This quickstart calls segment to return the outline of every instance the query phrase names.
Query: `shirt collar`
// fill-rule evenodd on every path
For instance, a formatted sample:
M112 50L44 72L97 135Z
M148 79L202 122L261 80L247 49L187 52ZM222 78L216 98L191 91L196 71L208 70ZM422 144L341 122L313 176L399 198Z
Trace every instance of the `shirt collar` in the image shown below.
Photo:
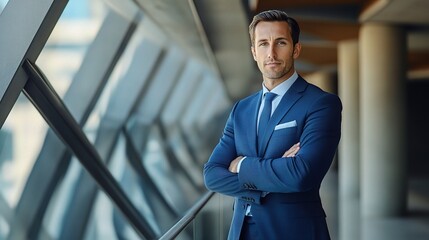
M298 76L297 72L295 71L293 75L270 91L265 87L263 83L262 84L262 88L263 92L262 96L264 96L266 92L271 92L276 94L280 96L281 99L283 96L289 89L296 80L297 80Z

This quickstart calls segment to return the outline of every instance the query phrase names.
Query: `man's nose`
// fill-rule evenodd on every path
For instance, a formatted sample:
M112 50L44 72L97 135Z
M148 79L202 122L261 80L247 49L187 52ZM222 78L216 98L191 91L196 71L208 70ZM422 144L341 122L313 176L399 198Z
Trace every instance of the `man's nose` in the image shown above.
M275 49L273 44L269 46L268 53L268 58L273 59L277 58L276 57L276 54Z

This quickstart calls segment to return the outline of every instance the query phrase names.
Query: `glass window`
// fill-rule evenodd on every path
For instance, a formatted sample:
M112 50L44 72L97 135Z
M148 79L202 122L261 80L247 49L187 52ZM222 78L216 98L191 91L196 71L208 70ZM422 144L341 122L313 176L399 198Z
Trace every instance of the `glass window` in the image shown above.
M72 193L80 174L83 169L79 161L74 157L73 157L69 166L66 174L64 178L61 182L57 187L54 193L50 202L45 216L43 220L43 226L48 235L54 239L57 239L60 235L62 227L63 219L66 213L71 196Z
M173 156L167 155L165 143L162 139L160 131L157 127L151 127L146 148L146 151L142 157L143 164L150 176L154 181L158 188L162 193L166 200L171 203L171 205L175 207L178 213L183 214L198 198L199 194L182 172L177 169L173 169L172 165L168 158Z
M165 127L170 127L178 123L179 119L183 114L183 110L184 111L194 95L199 81L201 81L202 71L203 66L199 65L196 61L189 60L179 79L177 84L173 89L171 94L169 97L161 116L161 121Z
M0 132L0 200L0 217L0 236L7 236L12 226L10 225L13 218L14 210L21 198L21 195L38 156L40 152L47 132L48 126L42 117L29 100L21 93L18 100L8 116Z
M118 140L112 155L109 165L109 170L122 187L127 196L140 212L149 224L152 229L159 235L160 231L153 212L148 203L146 194L140 183L139 177L131 167L127 160L128 157L126 153L126 142L123 136L121 135ZM120 239L141 239L140 237L129 223L118 210L118 209L111 200L103 191L99 191L98 195L93 208L89 225L86 232L86 239L115 239L111 237L115 235Z
M48 128L47 124L29 100L21 93L18 101L12 109L5 122L1 130L2 134L2 141L4 145L1 153L0 168L1 172L0 176L1 186L1 192L5 200L9 207L14 208L19 200L21 193L31 169L44 141L44 137Z
M100 188L92 208L88 223L85 230L84 239L141 239L135 231L129 224L127 219L125 219L111 200ZM60 186L56 190L51 201L43 223L45 229L51 238L56 239L61 238L61 232L67 212L70 207L71 194L75 194L74 190L78 184L83 168L79 161L75 158L73 158L66 175ZM124 168L126 164L122 156L119 161L113 161L111 164L111 172L118 178L124 174ZM139 203L135 206L143 206L144 200L138 195L139 191L136 191L131 199ZM150 209L144 209L144 217L150 217ZM123 149L119 143L119 154ZM132 188L129 184L128 188ZM39 238L43 238L40 234Z
M88 47L93 41L100 27L105 14L105 8L101 0L76 0L69 1L36 62L38 66L47 77L53 87L61 97L65 94L75 74L79 68Z
M9 0L0 0L0 15L1 13L5 7Z

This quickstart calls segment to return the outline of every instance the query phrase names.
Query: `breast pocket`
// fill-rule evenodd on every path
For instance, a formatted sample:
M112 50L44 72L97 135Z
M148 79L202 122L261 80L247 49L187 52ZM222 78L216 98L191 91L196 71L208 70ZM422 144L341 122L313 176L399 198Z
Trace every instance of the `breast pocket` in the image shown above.
M295 120L291 120L293 121L289 121L287 122L281 123L275 126L274 130L279 130L287 128L296 127L297 125L297 121Z
M273 131L272 135L268 144L267 150L266 152L272 153L274 158L275 157L281 157L284 153L287 150L294 144L298 142L299 138L297 133L298 129L297 126L293 126L295 127L289 127L276 130Z
M272 138L284 137L291 138L295 139L296 138L297 130L297 126L292 126L294 127L290 127L278 129L273 131Z

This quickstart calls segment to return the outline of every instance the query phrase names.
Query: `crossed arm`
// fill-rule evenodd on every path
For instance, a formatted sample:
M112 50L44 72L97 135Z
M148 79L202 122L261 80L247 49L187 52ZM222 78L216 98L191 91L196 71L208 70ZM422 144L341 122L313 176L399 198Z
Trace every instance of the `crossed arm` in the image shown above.
M300 144L299 142L295 144L289 149L284 153L282 157L295 157L300 148ZM233 160L230 164L228 170L233 173L238 173L238 165L241 160L242 158L243 160L243 156L239 156Z
M246 159L242 161L239 174L237 174L237 166L243 156L237 157L236 148L234 138L234 126L232 122L234 111L228 121L220 142L214 150L208 162L204 168L204 173L205 183L208 189L228 195L238 197L243 196L247 197L251 194L256 194L263 191L274 192L298 192L307 191L319 185L327 171L331 163L340 137L341 115L341 103L339 98L325 95L309 108L304 128L300 138L300 143L294 145L279 158L273 158L263 159L253 156L246 156ZM253 185L254 189L248 189L244 187L245 182Z

